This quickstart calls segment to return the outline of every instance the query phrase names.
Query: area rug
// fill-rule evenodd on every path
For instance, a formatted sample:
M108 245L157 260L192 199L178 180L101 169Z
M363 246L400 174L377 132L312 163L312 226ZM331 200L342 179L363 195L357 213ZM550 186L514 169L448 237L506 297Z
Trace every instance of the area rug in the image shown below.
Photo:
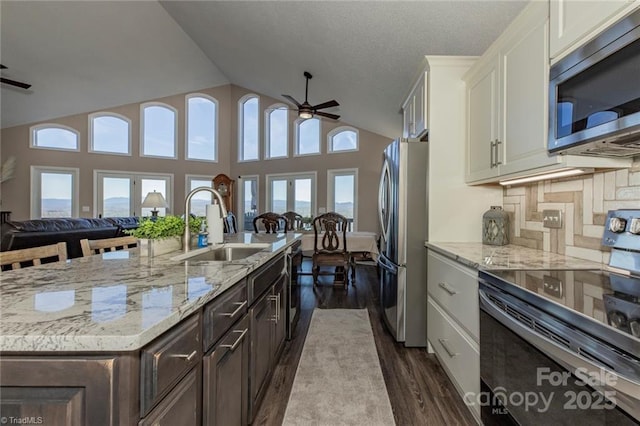
M283 422L285 426L312 425L375 425L386 426L395 424L390 403L378 358L367 309L315 309L303 348Z

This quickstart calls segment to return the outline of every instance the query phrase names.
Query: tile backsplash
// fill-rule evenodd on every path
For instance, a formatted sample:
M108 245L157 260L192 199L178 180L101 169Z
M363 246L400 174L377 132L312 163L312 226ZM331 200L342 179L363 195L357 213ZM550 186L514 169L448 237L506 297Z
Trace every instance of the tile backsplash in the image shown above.
M597 173L580 177L569 179L543 181L521 186L505 188L503 198L504 210L508 212L510 217L510 243L604 263L609 262L609 249L600 245L604 228L604 224L608 210L627 208L640 208L640 159L636 158L631 168ZM542 210L553 209L562 211L562 227L558 229L543 228Z

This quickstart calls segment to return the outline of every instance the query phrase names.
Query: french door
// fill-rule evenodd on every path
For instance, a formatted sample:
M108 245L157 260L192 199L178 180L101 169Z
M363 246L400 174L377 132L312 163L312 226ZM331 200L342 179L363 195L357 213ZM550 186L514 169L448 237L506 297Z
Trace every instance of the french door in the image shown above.
M288 211L294 211L306 218L315 215L316 209L316 186L317 176L316 172L310 172L308 173L267 175L267 197L266 210L278 213L284 213Z
M152 208L142 208L141 204L148 193L156 191L162 194L170 207L158 207L158 216L164 216L169 213L173 204L172 195L173 175L163 174L151 174L103 171L94 171L95 192L96 196L94 216L98 217L151 216Z

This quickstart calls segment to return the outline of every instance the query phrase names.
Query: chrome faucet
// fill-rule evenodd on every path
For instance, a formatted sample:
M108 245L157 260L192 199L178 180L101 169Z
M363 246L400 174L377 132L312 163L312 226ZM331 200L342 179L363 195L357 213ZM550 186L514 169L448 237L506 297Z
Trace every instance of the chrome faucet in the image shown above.
M221 194L217 191L209 187L198 187L189 192L185 199L185 227L184 231L183 242L184 252L188 252L190 248L190 230L189 226L190 212L190 203L193 196L197 193L203 191L207 191L213 194L217 199L220 205L223 220L227 217L228 213L223 199Z

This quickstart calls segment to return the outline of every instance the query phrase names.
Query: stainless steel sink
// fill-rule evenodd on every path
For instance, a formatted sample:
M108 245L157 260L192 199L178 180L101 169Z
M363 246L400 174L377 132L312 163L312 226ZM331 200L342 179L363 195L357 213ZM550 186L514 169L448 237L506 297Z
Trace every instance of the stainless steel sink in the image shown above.
M228 261L244 259L261 251L266 247L265 245L253 246L226 246L205 249L203 250L195 250L172 258L173 260L192 261Z

